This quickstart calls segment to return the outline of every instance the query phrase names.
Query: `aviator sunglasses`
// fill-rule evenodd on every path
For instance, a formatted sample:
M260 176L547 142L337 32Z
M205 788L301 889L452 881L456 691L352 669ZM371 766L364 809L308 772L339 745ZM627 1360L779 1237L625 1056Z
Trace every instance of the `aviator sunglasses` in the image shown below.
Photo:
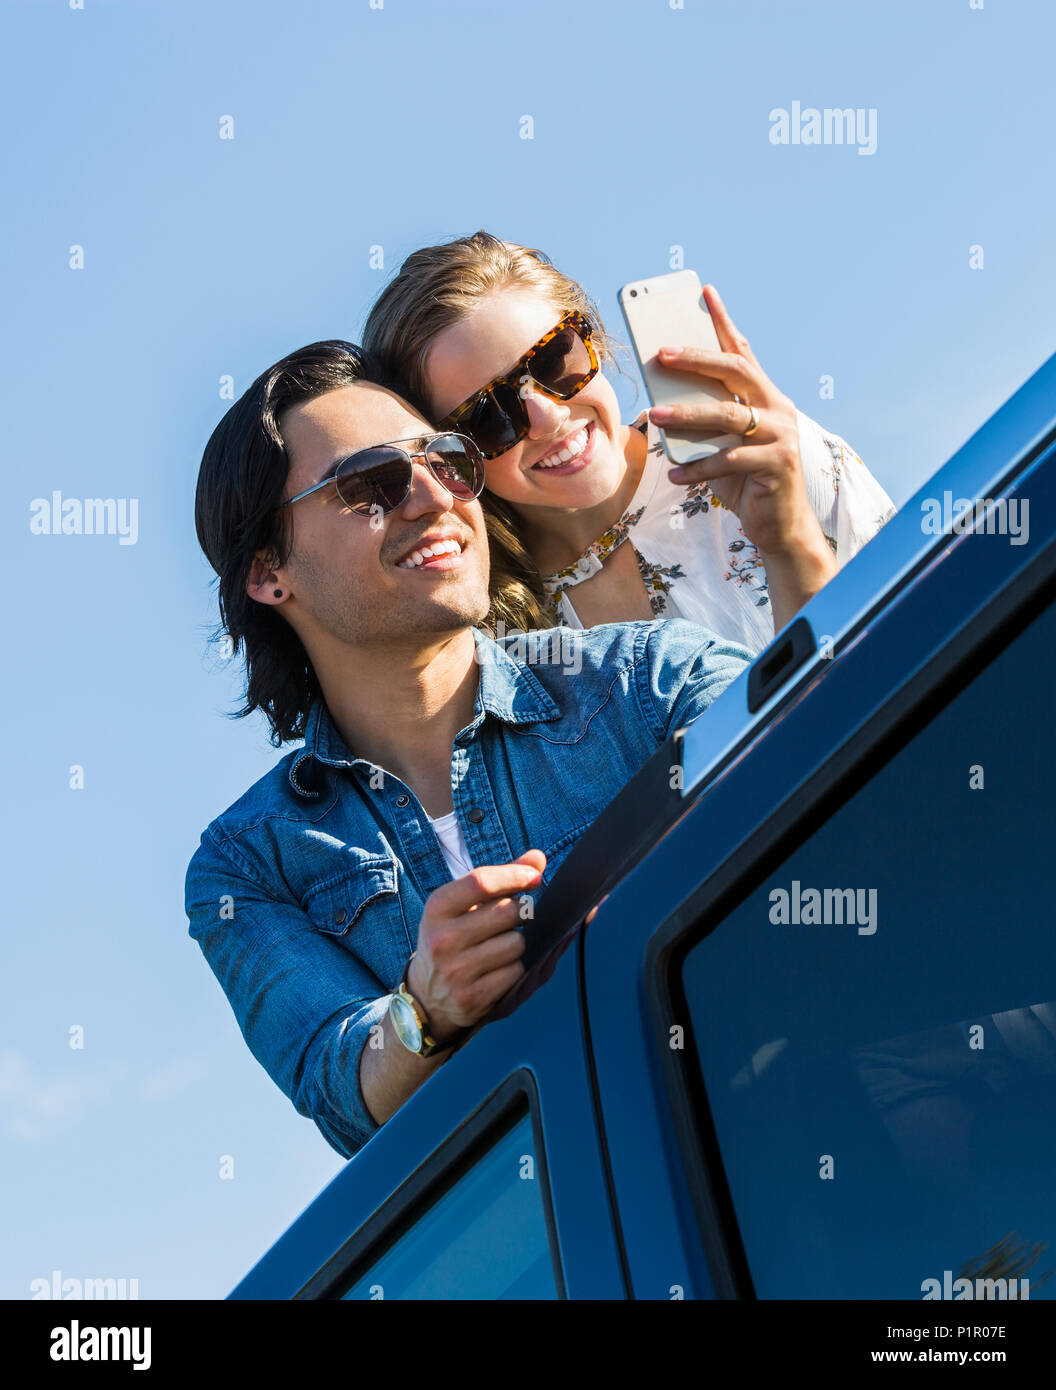
M365 448L335 463L319 482L283 502L281 506L288 506L334 482L341 501L353 512L360 515L387 514L402 505L410 493L413 479L413 459L423 458L433 475L456 501L469 501L478 497L484 488L485 474L482 455L473 440L454 431L393 441ZM410 451L400 446L408 444L417 446Z
M493 459L511 448L528 434L531 425L524 399L532 386L551 398L564 401L573 398L596 374L600 365L592 337L594 327L588 317L579 311L571 311L528 350L511 371L494 379L453 410L441 423L455 427L475 442L486 459Z

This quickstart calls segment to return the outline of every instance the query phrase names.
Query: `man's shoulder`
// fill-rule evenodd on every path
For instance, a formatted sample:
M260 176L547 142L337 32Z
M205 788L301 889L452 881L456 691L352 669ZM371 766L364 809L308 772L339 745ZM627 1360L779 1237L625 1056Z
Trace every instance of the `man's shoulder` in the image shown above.
M668 736L672 722L688 723L707 707L740 673L751 657L745 649L692 622L675 618L599 625L588 629L557 628L524 634L519 650L507 638L504 647L523 671L529 671L561 717L560 725L544 722L544 737L557 741L576 741L591 727L607 738L614 732L609 722L596 720L603 708L616 712L621 737L636 728L655 742Z
M507 635L495 639L514 659L529 665L543 664L550 653L557 653L575 645L593 665L603 665L615 655L624 653L633 658L642 648L655 625L653 620L601 624L587 628L577 628L563 625Z
M605 624L583 629L563 625L508 634L494 638L495 645L524 673L529 673L560 706L568 707L587 697L599 680L608 686L613 679L645 659L655 623L650 621ZM574 674L576 680L566 679Z
M229 853L257 827L276 817L286 820L298 813L302 799L295 794L291 782L291 771L304 749L299 745L283 756L226 808L214 817L204 829L194 859L200 859L208 853L220 850Z
M649 679L658 668L689 668L702 659L720 666L743 651L699 625L680 619L657 619L604 624L584 629L563 626L504 636L496 643L523 670L529 670L558 705L567 710L586 703L595 703L594 696L637 670L641 679Z
M566 634L566 640L575 639L598 665L605 665L617 654L626 653L633 656L645 655L647 646L650 651L680 647L704 650L723 641L715 632L691 621L679 618L654 619L607 623L584 629L569 628L543 629L526 634L527 638L545 642L549 634L556 631Z

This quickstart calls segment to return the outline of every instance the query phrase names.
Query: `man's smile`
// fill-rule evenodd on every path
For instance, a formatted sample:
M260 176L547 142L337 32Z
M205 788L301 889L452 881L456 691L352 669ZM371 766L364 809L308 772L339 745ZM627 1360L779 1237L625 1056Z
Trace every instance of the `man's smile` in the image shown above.
M405 551L396 562L397 567L412 570L446 570L454 568L460 563L468 542L451 532L434 532L426 534Z

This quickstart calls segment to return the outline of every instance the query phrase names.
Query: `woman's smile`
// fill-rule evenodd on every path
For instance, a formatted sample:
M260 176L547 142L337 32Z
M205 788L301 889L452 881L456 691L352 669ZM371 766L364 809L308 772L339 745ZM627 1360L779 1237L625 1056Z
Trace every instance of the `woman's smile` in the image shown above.
M530 471L542 472L564 477L580 471L592 461L596 428L592 420L586 425L580 425L568 432L547 451L543 456L530 466Z

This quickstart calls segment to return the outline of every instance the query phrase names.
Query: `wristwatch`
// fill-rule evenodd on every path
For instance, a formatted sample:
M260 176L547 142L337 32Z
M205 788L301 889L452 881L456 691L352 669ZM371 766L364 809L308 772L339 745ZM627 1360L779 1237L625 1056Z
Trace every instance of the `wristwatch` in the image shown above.
M429 1022L425 1010L407 987L410 965L414 957L413 952L404 971L404 977L395 993L391 996L388 1011L393 1030L400 1041L410 1052L422 1057L427 1057L437 1052L449 1049L467 1030L461 1029L445 1042L438 1042L429 1035Z

